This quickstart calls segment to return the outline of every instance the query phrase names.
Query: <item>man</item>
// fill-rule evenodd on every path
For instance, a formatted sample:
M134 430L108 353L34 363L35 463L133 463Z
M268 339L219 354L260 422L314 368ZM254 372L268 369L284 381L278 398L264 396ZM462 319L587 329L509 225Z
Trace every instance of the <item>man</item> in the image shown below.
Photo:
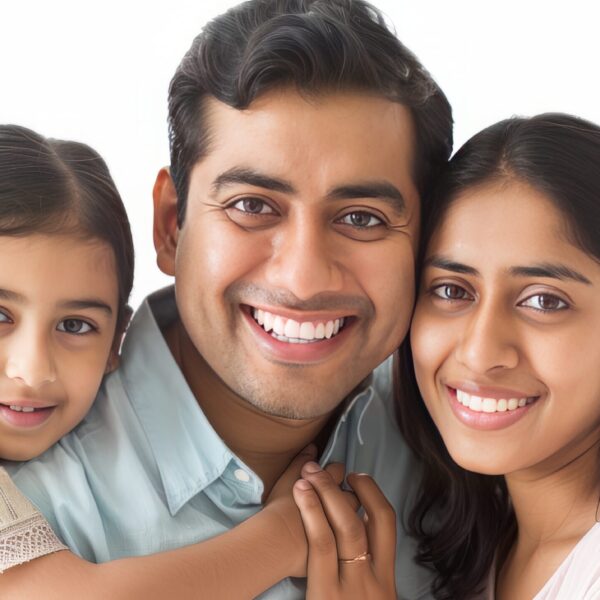
M257 514L287 465L310 441L318 444L321 463L343 462L347 470L371 473L401 516L411 492L413 460L395 428L388 363L370 380L371 372L395 350L407 331L414 298L414 270L421 205L438 168L447 160L451 146L451 115L445 97L411 54L392 36L378 12L361 2L345 0L255 0L236 7L207 25L182 61L172 81L169 99L171 166L159 173L154 189L155 239L159 268L175 277L175 287L150 296L135 316L124 344L121 371L107 378L94 407L82 425L40 459L13 469L14 480L42 511L66 544L82 557L100 562L124 556L150 554L214 537ZM427 597L431 576L413 564L414 544L400 530L397 551L397 591L404 598ZM304 581L285 579L264 595L275 598L302 597Z

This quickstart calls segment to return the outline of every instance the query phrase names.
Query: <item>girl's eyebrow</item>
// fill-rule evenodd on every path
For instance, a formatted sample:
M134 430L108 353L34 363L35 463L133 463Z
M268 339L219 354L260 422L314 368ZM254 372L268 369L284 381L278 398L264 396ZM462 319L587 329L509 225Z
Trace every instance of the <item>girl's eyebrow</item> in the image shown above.
M540 277L556 279L563 281L569 280L588 285L592 285L591 281L582 274L575 270L562 264L541 263L528 266L519 266L511 267L508 271L512 276L521 277ZM480 276L479 271L474 268L440 255L433 255L425 260L424 266L431 266L456 273Z
M92 308L101 310L111 316L113 313L111 306L102 300L95 298L85 298L81 299L77 299L60 302L58 306L63 309L78 310L88 309ZM0 288L0 300L6 300L23 304L27 303L27 300L25 296L16 292L6 289Z
M101 300L93 298L87 299L80 299L64 301L59 304L59 307L65 309L76 310L91 309L89 308L99 309L111 316L113 312L112 308L106 303Z

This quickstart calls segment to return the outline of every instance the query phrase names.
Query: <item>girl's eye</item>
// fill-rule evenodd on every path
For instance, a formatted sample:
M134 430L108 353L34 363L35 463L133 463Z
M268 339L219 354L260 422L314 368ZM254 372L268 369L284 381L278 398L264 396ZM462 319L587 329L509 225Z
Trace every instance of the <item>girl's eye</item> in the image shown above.
M82 335L94 331L94 327L85 321L80 319L66 319L58 323L57 330L67 333L77 335Z
M552 294L536 294L522 301L519 305L543 312L550 312L563 310L569 307L567 303L558 297Z
M350 225L356 228L363 229L376 227L384 224L382 219L366 211L355 211L345 215L338 220L338 222L346 225Z
M260 198L252 197L247 197L237 201L230 206L230 208L234 208L239 211L245 213L257 215L275 214L275 212L269 204Z
M472 299L471 295L466 290L460 286L455 284L443 284L432 288L432 294L444 300L453 301L468 300Z
M12 320L7 314L0 310L0 323L10 323L13 321Z

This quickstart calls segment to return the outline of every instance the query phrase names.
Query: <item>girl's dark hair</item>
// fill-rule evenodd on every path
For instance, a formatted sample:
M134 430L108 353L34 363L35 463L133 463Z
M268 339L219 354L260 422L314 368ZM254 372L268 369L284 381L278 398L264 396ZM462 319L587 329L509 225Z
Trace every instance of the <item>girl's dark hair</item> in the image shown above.
M127 302L133 285L134 253L130 226L123 203L103 159L89 146L77 142L48 139L26 128L14 125L0 125L0 236L23 236L35 233L80 235L101 240L109 244L114 253L119 293L117 329L125 327L130 312Z
M438 573L433 589L436 599L459 600L468 597L483 586L498 550L500 555L512 542L516 533L516 524L504 478L479 474L462 469L452 460L419 394L414 373L409 343L405 341L399 351L396 388L400 426L409 444L422 460L424 468L419 494L407 524L409 531L419 539L417 562L434 568ZM421 254L421 260L429 241L452 202L463 192L483 184L513 180L525 183L542 192L564 217L566 233L572 243L600 262L600 126L565 114L544 114L531 118L512 118L493 125L474 136L453 157L438 184L425 215Z
M426 197L439 170L448 160L452 147L452 119L450 106L444 94L418 60L395 36L378 10L363 0L250 0L232 8L209 23L195 39L176 71L169 88L169 130L171 154L170 172L177 192L179 226L184 221L191 168L209 151L210 133L203 104L206 97L212 97L238 110L245 109L262 94L283 86L291 86L309 94L337 91L360 91L375 94L410 108L416 132L414 178L421 197Z

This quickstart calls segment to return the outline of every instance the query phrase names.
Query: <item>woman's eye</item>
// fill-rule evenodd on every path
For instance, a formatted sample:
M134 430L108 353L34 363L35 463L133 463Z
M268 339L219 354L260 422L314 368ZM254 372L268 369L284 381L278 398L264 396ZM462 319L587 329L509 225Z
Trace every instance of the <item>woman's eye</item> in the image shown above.
M531 308L544 312L558 311L568 308L568 304L558 297L552 294L536 294L528 298L520 303L520 306Z
M356 211L347 214L340 218L338 222L344 224L363 229L379 226L384 224L383 220L369 212L361 211Z
M248 197L239 200L229 206L241 212L245 213L258 215L263 214L275 214L275 212L269 204L263 200L253 197Z
M454 284L445 284L434 287L432 290L432 294L444 300L455 301L472 299L470 295L465 289L458 285Z
M94 330L94 329L90 324L83 320L79 319L65 319L58 324L57 329L59 331L65 332L70 334L81 335L88 333Z
M12 321L12 319L6 314L2 311L0 311L0 323L11 323Z

